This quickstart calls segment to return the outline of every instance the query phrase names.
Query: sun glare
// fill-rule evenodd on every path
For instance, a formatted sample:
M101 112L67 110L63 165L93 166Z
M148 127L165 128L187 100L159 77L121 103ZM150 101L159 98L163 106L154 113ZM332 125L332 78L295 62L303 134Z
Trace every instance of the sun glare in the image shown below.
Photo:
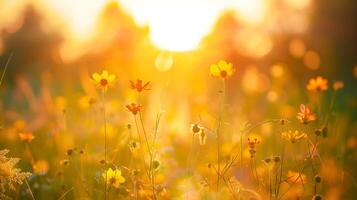
M43 4L51 8L55 15L57 15L62 18L68 27L68 30L76 40L85 40L89 38L93 32L93 29L100 13L108 1L109 0L98 0L94 1L82 0L74 0L76 1L68 0L57 0L53 1L43 1Z
M138 24L144 25L148 25L150 29L150 37L152 42L160 49L174 51L188 51L196 49L203 37L209 33L220 14L225 11L234 10L237 12L237 16L247 23L256 23L260 22L265 14L264 0L253 0L246 2L241 0L235 1L229 0L215 1L209 0L204 2L197 0L153 0L149 2L142 0L123 0L121 2L124 6L134 17Z
M217 20L222 13L234 11L236 17L244 27L262 27L268 19L270 13L267 13L274 8L272 1L264 0L222 0L218 1L214 0L141 0L98 0L94 1L82 0L53 0L49 1L41 0L32 0L42 7L46 14L56 23L64 26L66 41L61 51L68 52L72 49L78 50L83 49L89 41L95 37L95 29L98 22L98 18L105 7L109 3L118 2L124 11L131 16L139 26L147 26L149 30L149 37L153 45L161 50L174 52L191 51L198 48L202 39L209 34ZM261 57L267 54L271 48L269 38L263 37L254 39L254 43L249 44L253 51L258 46L265 48L255 57ZM287 4L294 7L303 8L309 5L311 0L304 0L298 4L296 0L285 0ZM78 55L69 53L65 53L64 57L77 57ZM261 33L254 33L256 35Z

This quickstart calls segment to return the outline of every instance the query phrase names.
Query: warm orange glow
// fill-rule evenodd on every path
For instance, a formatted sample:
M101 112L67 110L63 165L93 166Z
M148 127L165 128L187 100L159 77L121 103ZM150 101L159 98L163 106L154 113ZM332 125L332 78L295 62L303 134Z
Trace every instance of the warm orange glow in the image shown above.
M218 18L226 11L234 11L238 21L243 25L249 27L257 27L264 28L269 20L274 20L274 16L272 12L274 5L270 1L264 0L252 0L248 1L242 0L224 0L215 2L209 1L206 2L198 0L153 0L149 1L141 0L98 0L94 1L78 0L74 1L68 0L54 0L50 1L33 1L48 17L52 19L50 23L57 25L64 26L62 30L66 34L65 42L62 46L61 51L62 59L66 61L72 60L82 55L88 48L88 44L90 40L96 37L96 26L98 22L98 18L106 5L110 3L116 2L120 4L126 13L132 16L138 25L143 26L148 26L150 39L153 44L160 49L171 51L188 51L195 50L200 44L203 37L210 33ZM272 47L272 43L267 32L263 33L258 29L253 31L249 31L249 39L245 37L239 39L238 43L242 43L244 54L253 57L262 57L266 55ZM12 22L18 18L14 15L8 14L15 10L19 10L23 5L17 1L6 1L0 5L5 9L0 9L0 20L1 24L17 24ZM310 4L310 0L297 1L293 0L286 0L285 4L289 7L301 10L307 8ZM294 21L294 30L300 31L306 29L306 21L301 25L297 25L301 19L307 20L305 14L301 14L299 19L295 19L294 15L285 17L290 20ZM6 16L12 16L10 19ZM3 15L7 17L1 17Z
M217 2L205 2L197 0L155 0L151 1L135 0L127 1L123 0L122 3L134 17L139 24L147 24L150 28L150 37L153 43L158 47L165 50L178 51L188 51L197 48L202 38L210 32L216 20L220 15L223 12L227 10L235 10L240 19L247 23L257 23L262 21L266 13L265 0L255 0L247 1L241 0L235 1L225 0Z

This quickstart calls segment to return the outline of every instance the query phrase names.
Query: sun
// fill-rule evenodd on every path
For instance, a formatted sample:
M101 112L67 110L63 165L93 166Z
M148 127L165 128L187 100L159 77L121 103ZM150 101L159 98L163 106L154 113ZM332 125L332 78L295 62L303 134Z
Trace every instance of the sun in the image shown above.
M217 19L224 11L233 10L237 12L237 16L248 23L255 23L259 22L263 19L265 12L265 7L264 0L252 0L248 1L238 0L235 1L229 0L214 1L210 0L205 1L197 0L153 0L149 1L143 0L122 0L120 1L130 14L132 15L139 25L148 25L150 32L150 38L154 45L163 50L174 51L190 51L196 49L199 45L203 37L211 31Z
M132 16L139 26L147 26L149 29L149 37L154 46L162 50L173 52L191 51L198 48L202 39L209 34L220 15L226 11L235 11L237 18L243 22L250 25L262 22L266 14L268 1L264 0L252 0L248 1L242 0L222 0L218 1L212 0L149 0L97 0L93 1L83 0L53 0L51 1L42 1L42 4L49 8L55 15L60 16L61 20L67 25L68 41L74 41L69 44L80 44L92 38L95 31L95 25L101 12L108 3L118 2L126 12ZM72 48L77 45L68 45Z

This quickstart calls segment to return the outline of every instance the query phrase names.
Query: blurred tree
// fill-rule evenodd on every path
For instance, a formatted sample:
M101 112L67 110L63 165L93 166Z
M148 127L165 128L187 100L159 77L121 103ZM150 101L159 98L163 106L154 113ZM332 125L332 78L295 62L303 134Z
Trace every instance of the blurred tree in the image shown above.
M59 54L59 45L62 40L60 34L53 31L49 31L44 29L42 16L36 10L32 5L28 5L25 10L23 16L23 22L21 27L13 33L10 33L2 29L5 51L2 57L6 58L11 52L14 55L7 73L7 77L11 77L17 74L27 73L43 67L48 67L58 62Z

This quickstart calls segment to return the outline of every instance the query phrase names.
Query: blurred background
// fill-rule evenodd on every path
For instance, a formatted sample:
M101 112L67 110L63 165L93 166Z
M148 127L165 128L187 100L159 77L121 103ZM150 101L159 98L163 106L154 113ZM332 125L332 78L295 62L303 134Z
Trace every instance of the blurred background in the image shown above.
M353 177L357 177L355 148L357 144L357 19L357 1L345 0L139 0L0 0L0 64L2 73L7 62L9 62L0 90L1 124L8 125L22 119L28 122L28 129L34 132L44 132L51 135L66 130L72 133L60 146L60 152L72 147L89 132L94 132L95 128L88 129L87 124L79 127L75 123L83 120L75 109L86 109L85 98L97 95L89 80L92 73L106 69L119 77L116 86L108 95L111 100L109 111L113 115L109 120L119 131L132 119L122 106L136 99L128 87L129 80L143 79L152 83L152 89L144 100L146 121L153 122L157 112L165 111L165 128L161 129L163 144L178 146L186 141L190 123L201 121L208 124L214 124L218 106L217 92L220 88L220 83L209 76L209 65L222 59L233 63L237 73L227 81L227 115L228 131L233 132L243 120L256 121L285 117L295 118L299 103L310 103L312 98L305 87L309 79L319 75L326 77L331 84L335 81L344 81L344 92L339 94L335 103L335 117L341 129L332 143L331 156L343 156ZM5 130L0 146L16 152L16 143L10 143L18 137ZM331 91L324 94L326 111L330 108L328 100L333 96ZM352 197L356 193L355 188L349 191ZM48 153L47 158L52 159L52 154Z

